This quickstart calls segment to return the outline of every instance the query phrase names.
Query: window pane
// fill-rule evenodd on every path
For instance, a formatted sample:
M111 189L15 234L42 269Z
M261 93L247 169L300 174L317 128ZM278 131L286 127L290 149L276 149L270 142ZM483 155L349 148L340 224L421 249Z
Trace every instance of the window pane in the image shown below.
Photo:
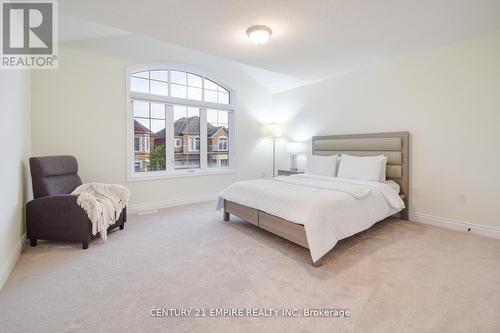
M210 80L206 79L204 79L204 88L206 89L213 90L217 90L218 86L217 84Z
M161 82L152 80L151 82L150 80L150 89L151 89L150 93L153 94L165 96L168 96L168 83L164 82Z
M143 132L145 132L149 131L150 123L149 118L135 118L134 121L134 128L138 131L142 133ZM139 123L139 125L136 124ZM140 125L142 126L139 126ZM143 127L145 128L142 128Z
M187 109L187 113L188 117L198 117L195 119L198 119L197 122L199 124L199 109L196 107L188 107ZM199 125L197 126L199 127Z
M197 100L201 100L202 98L202 92L201 88L198 88L188 87L188 99Z
M144 71L142 72L132 73L131 76L136 77L142 78L149 79L149 73L148 71Z
M175 169L192 169L200 167L200 124L199 109L194 107L189 107L177 105L174 105L174 138L175 142L174 165Z
M213 123L211 124L216 125L218 121L218 111L216 110L211 109L207 109L207 122L209 123Z
M151 119L151 130L155 135L160 131L164 129L165 129L165 121L163 120L155 119Z
M207 155L207 166L210 168L222 168L229 167L229 134L228 119L229 113L228 111L220 110L207 109L207 146L208 150Z
M202 79L200 76L188 73L188 77L187 75L188 81L188 86L202 88Z
M229 112L228 111L220 110L218 112L218 120L219 124L223 124L227 125L228 123L228 116Z
M218 103L217 91L211 90L205 90L205 101L210 102Z
M151 80L156 80L164 82L167 82L168 80L168 71L164 70L156 70L150 72L150 76Z
M171 81L172 83L176 83L181 85L185 85L187 84L186 77L187 72L175 71L171 71Z
M149 80L140 78L132 77L130 79L130 90L134 92L147 93L149 93Z
M171 84L171 95L172 97L185 98L187 97L187 87L176 84Z
M160 103L156 103L152 102L151 105L151 118L161 119L165 119L165 104Z
M224 92L229 94L229 91L227 90L223 87L219 85L218 84L217 89L219 92Z
M218 92L218 102L224 104L229 104L229 94L225 92Z
M179 105L174 105L174 121L182 118L187 116L187 106ZM183 123L178 123L181 124Z
M133 109L134 117L145 117L145 118L149 117L149 103L147 102L135 100L133 100Z

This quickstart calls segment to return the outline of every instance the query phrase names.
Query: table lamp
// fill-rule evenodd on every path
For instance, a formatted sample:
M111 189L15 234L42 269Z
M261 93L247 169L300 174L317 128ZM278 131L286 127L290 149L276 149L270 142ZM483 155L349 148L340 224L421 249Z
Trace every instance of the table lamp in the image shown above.
M290 142L286 144L286 150L290 155L291 153L291 170L293 171L297 171L297 155L303 152L303 144L299 142Z

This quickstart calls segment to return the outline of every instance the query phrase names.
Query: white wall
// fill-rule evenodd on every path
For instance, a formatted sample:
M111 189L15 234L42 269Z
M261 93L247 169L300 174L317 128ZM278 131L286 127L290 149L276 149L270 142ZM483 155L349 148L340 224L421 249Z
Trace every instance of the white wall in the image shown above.
M31 193L27 161L30 151L30 75L28 71L14 70L0 70L0 128L2 147L2 161L0 165L0 200L1 204L0 215L0 290L14 265L21 250L23 237L25 232L24 223L24 205Z
M498 212L500 198L498 170L500 165L500 32L370 67L331 79L275 95L276 120L287 124L287 134L293 141L304 141L315 135L392 131L406 130L411 132L410 159L410 187L418 190L418 194L410 197L411 211L423 214L460 220L486 226L500 227L500 216ZM288 158L281 148L279 165L288 167ZM458 191L466 193L466 204L459 204L456 200Z
M132 191L131 206L146 208L167 203L176 203L177 198L191 198L217 192L236 180L260 177L264 171L268 176L271 172L271 149L268 142L260 137L260 128L272 106L273 96L230 61L136 35L124 36L67 43L60 46L59 69L52 71L34 71L32 77L32 155L71 154L77 157L83 181L92 181L125 184ZM211 72L237 91L237 132L238 174L189 177L126 183L126 161L125 72L126 66L159 62L171 62L192 65Z

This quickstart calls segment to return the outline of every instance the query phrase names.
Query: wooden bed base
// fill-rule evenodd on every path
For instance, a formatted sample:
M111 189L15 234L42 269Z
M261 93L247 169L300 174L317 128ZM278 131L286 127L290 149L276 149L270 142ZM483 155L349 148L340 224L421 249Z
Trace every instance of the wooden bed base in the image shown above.
M230 215L234 215L256 226L288 240L305 248L309 249L307 238L305 231L304 225L295 223L289 221L253 208L226 200L224 200L223 220L226 222L230 220ZM317 267L321 265L322 257L315 262L311 260L312 266ZM395 215L407 220L406 213L403 211ZM401 195L403 201L405 196Z
M223 211L224 221L230 221L230 215L234 215L256 226L272 233L286 239L307 249L309 248L304 226L301 224L294 223L289 221L264 212L257 209L242 205L226 200L224 200L224 213ZM321 258L315 262L310 261L314 267L321 265Z

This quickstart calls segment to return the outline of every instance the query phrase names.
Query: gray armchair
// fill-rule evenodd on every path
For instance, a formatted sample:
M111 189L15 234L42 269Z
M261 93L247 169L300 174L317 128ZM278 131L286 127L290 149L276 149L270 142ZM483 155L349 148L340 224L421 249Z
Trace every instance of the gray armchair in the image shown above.
M36 246L38 239L81 242L83 249L87 249L92 236L92 225L85 212L76 202L78 196L69 194L77 187L83 183L78 175L78 164L76 158L72 156L49 156L47 157L34 157L29 159L32 181L34 200L27 203L26 210L27 236L30 240L31 246ZM109 227L108 231L117 227L123 230L126 219L126 207L122 212L117 222Z

